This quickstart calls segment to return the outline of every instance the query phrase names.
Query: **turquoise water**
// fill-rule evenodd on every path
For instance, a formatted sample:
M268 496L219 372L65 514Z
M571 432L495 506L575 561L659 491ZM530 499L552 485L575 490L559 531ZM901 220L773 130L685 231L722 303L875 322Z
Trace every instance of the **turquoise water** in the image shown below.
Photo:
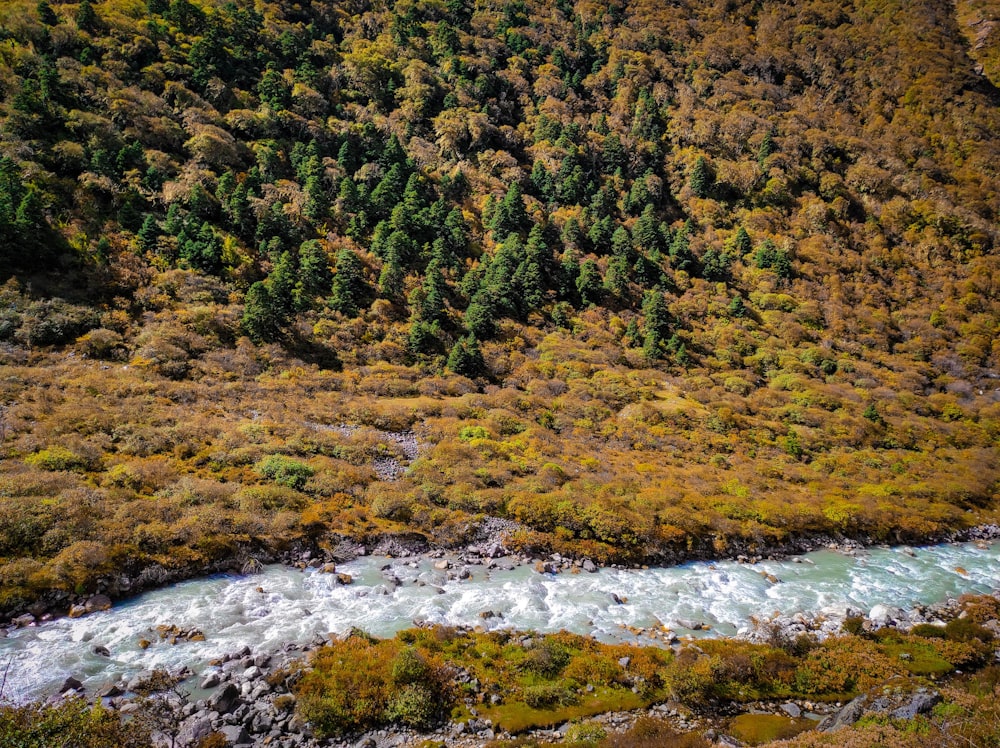
M418 620L448 624L557 631L564 629L608 640L635 641L627 627L668 626L683 636L692 622L709 624L707 635L730 635L746 629L752 617L839 610L847 604L866 612L878 604L902 607L932 603L967 592L989 593L1000 586L1000 542L951 544L921 548L873 548L850 555L825 549L793 559L744 565L733 562L691 563L675 567L641 570L603 569L594 574L539 574L527 565L504 571L471 566L471 579L459 580L433 568L433 562L366 557L338 567L355 578L350 586L337 585L332 575L273 566L252 577L221 576L189 581L142 595L106 611L77 619L65 619L17 630L0 642L0 668L9 664L4 699L20 700L52 694L69 675L82 680L91 695L100 687L141 670L186 665L199 673L210 659L248 645L255 651L275 649L290 641L306 644L317 636L358 627L378 636L390 635ZM201 629L207 640L174 644L159 640L154 628L162 624ZM98 644L110 650L110 658L92 653ZM154 643L144 651L138 644L143 637ZM479 615L487 610L503 615L487 619ZM616 604L613 594L628 602Z

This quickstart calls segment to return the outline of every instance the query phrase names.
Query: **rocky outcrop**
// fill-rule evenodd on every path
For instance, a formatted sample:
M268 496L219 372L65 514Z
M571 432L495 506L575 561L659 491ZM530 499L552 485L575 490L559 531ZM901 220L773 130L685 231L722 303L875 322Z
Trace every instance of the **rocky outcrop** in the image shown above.
M942 699L941 694L931 689L919 688L913 691L906 688L892 689L891 683L875 692L858 696L835 713L829 716L820 723L817 729L822 732L834 732L854 724L864 717L870 715L881 715L900 720L908 720L931 711Z

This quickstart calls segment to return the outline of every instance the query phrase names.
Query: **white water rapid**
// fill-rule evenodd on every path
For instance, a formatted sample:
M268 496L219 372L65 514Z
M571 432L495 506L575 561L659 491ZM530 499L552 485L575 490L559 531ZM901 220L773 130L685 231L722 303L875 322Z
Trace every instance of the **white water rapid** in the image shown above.
M625 626L649 627L662 623L685 635L693 621L710 625L711 631L697 635L729 635L747 626L751 617L819 611L830 606L851 605L866 612L878 603L905 608L932 603L967 592L986 593L1000 587L1000 541L959 543L919 548L874 548L851 555L824 550L791 559L748 565L733 562L691 563L669 568L554 575L536 573L529 565L501 571L473 565L468 580L433 569L433 561L364 557L337 567L355 578L350 586L336 584L335 575L271 566L256 576L218 576L181 583L116 604L111 610L76 619L67 618L19 629L0 641L0 669L7 668L3 698L16 701L46 696L56 691L69 675L82 680L90 696L119 678L158 667L177 668L186 664L198 674L212 658L248 646L256 652L277 649L287 642L308 643L317 636L357 628L385 637L420 620L448 624L588 633L604 640L635 640ZM159 639L154 629L162 624L201 629L206 641L183 641L173 645ZM487 610L503 615L486 619L479 615ZM110 657L94 653L98 646L108 648ZM138 644L143 637L153 643L144 651Z

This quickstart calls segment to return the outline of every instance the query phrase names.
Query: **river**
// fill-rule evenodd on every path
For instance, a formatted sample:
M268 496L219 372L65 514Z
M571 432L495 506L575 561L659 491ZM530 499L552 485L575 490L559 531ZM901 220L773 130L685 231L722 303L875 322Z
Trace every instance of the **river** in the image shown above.
M7 668L3 698L17 702L54 693L69 675L80 679L92 696L105 685L144 670L190 666L197 674L213 658L249 645L254 651L276 650L289 641L305 645L319 635L357 628L385 637L419 620L447 624L586 633L607 641L636 639L628 628L665 624L683 636L692 622L707 623L712 629L695 635L732 635L748 627L751 616L789 615L851 605L865 612L878 603L905 608L937 602L966 592L985 593L1000 587L1000 541L907 548L873 548L849 554L825 549L790 559L745 565L730 561L690 563L674 567L637 570L600 569L597 573L540 574L528 566L492 570L472 565L467 579L434 568L434 561L364 557L337 567L354 578L351 585L337 585L335 575L268 565L261 574L246 577L222 575L184 582L123 601L110 610L75 619L65 618L16 630L0 642L0 667ZM171 643L159 639L154 629L162 624L202 630L206 640ZM94 653L98 646L108 649L110 657ZM138 644L143 638L153 643L144 650ZM500 614L484 619L485 610Z

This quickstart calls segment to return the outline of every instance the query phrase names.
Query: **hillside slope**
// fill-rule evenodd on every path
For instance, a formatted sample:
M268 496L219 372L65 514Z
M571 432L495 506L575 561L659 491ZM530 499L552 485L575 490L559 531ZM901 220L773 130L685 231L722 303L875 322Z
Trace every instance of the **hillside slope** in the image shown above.
M3 460L0 464L0 603L13 610L46 589L81 594L112 570L162 565L187 569L286 545L414 531L442 544L469 540L482 515L520 522L512 544L608 559L654 560L758 550L832 532L887 541L926 538L995 518L999 458L1000 104L988 8L927 2L609 3L542 3L123 0L12 2L0 8L0 335Z

